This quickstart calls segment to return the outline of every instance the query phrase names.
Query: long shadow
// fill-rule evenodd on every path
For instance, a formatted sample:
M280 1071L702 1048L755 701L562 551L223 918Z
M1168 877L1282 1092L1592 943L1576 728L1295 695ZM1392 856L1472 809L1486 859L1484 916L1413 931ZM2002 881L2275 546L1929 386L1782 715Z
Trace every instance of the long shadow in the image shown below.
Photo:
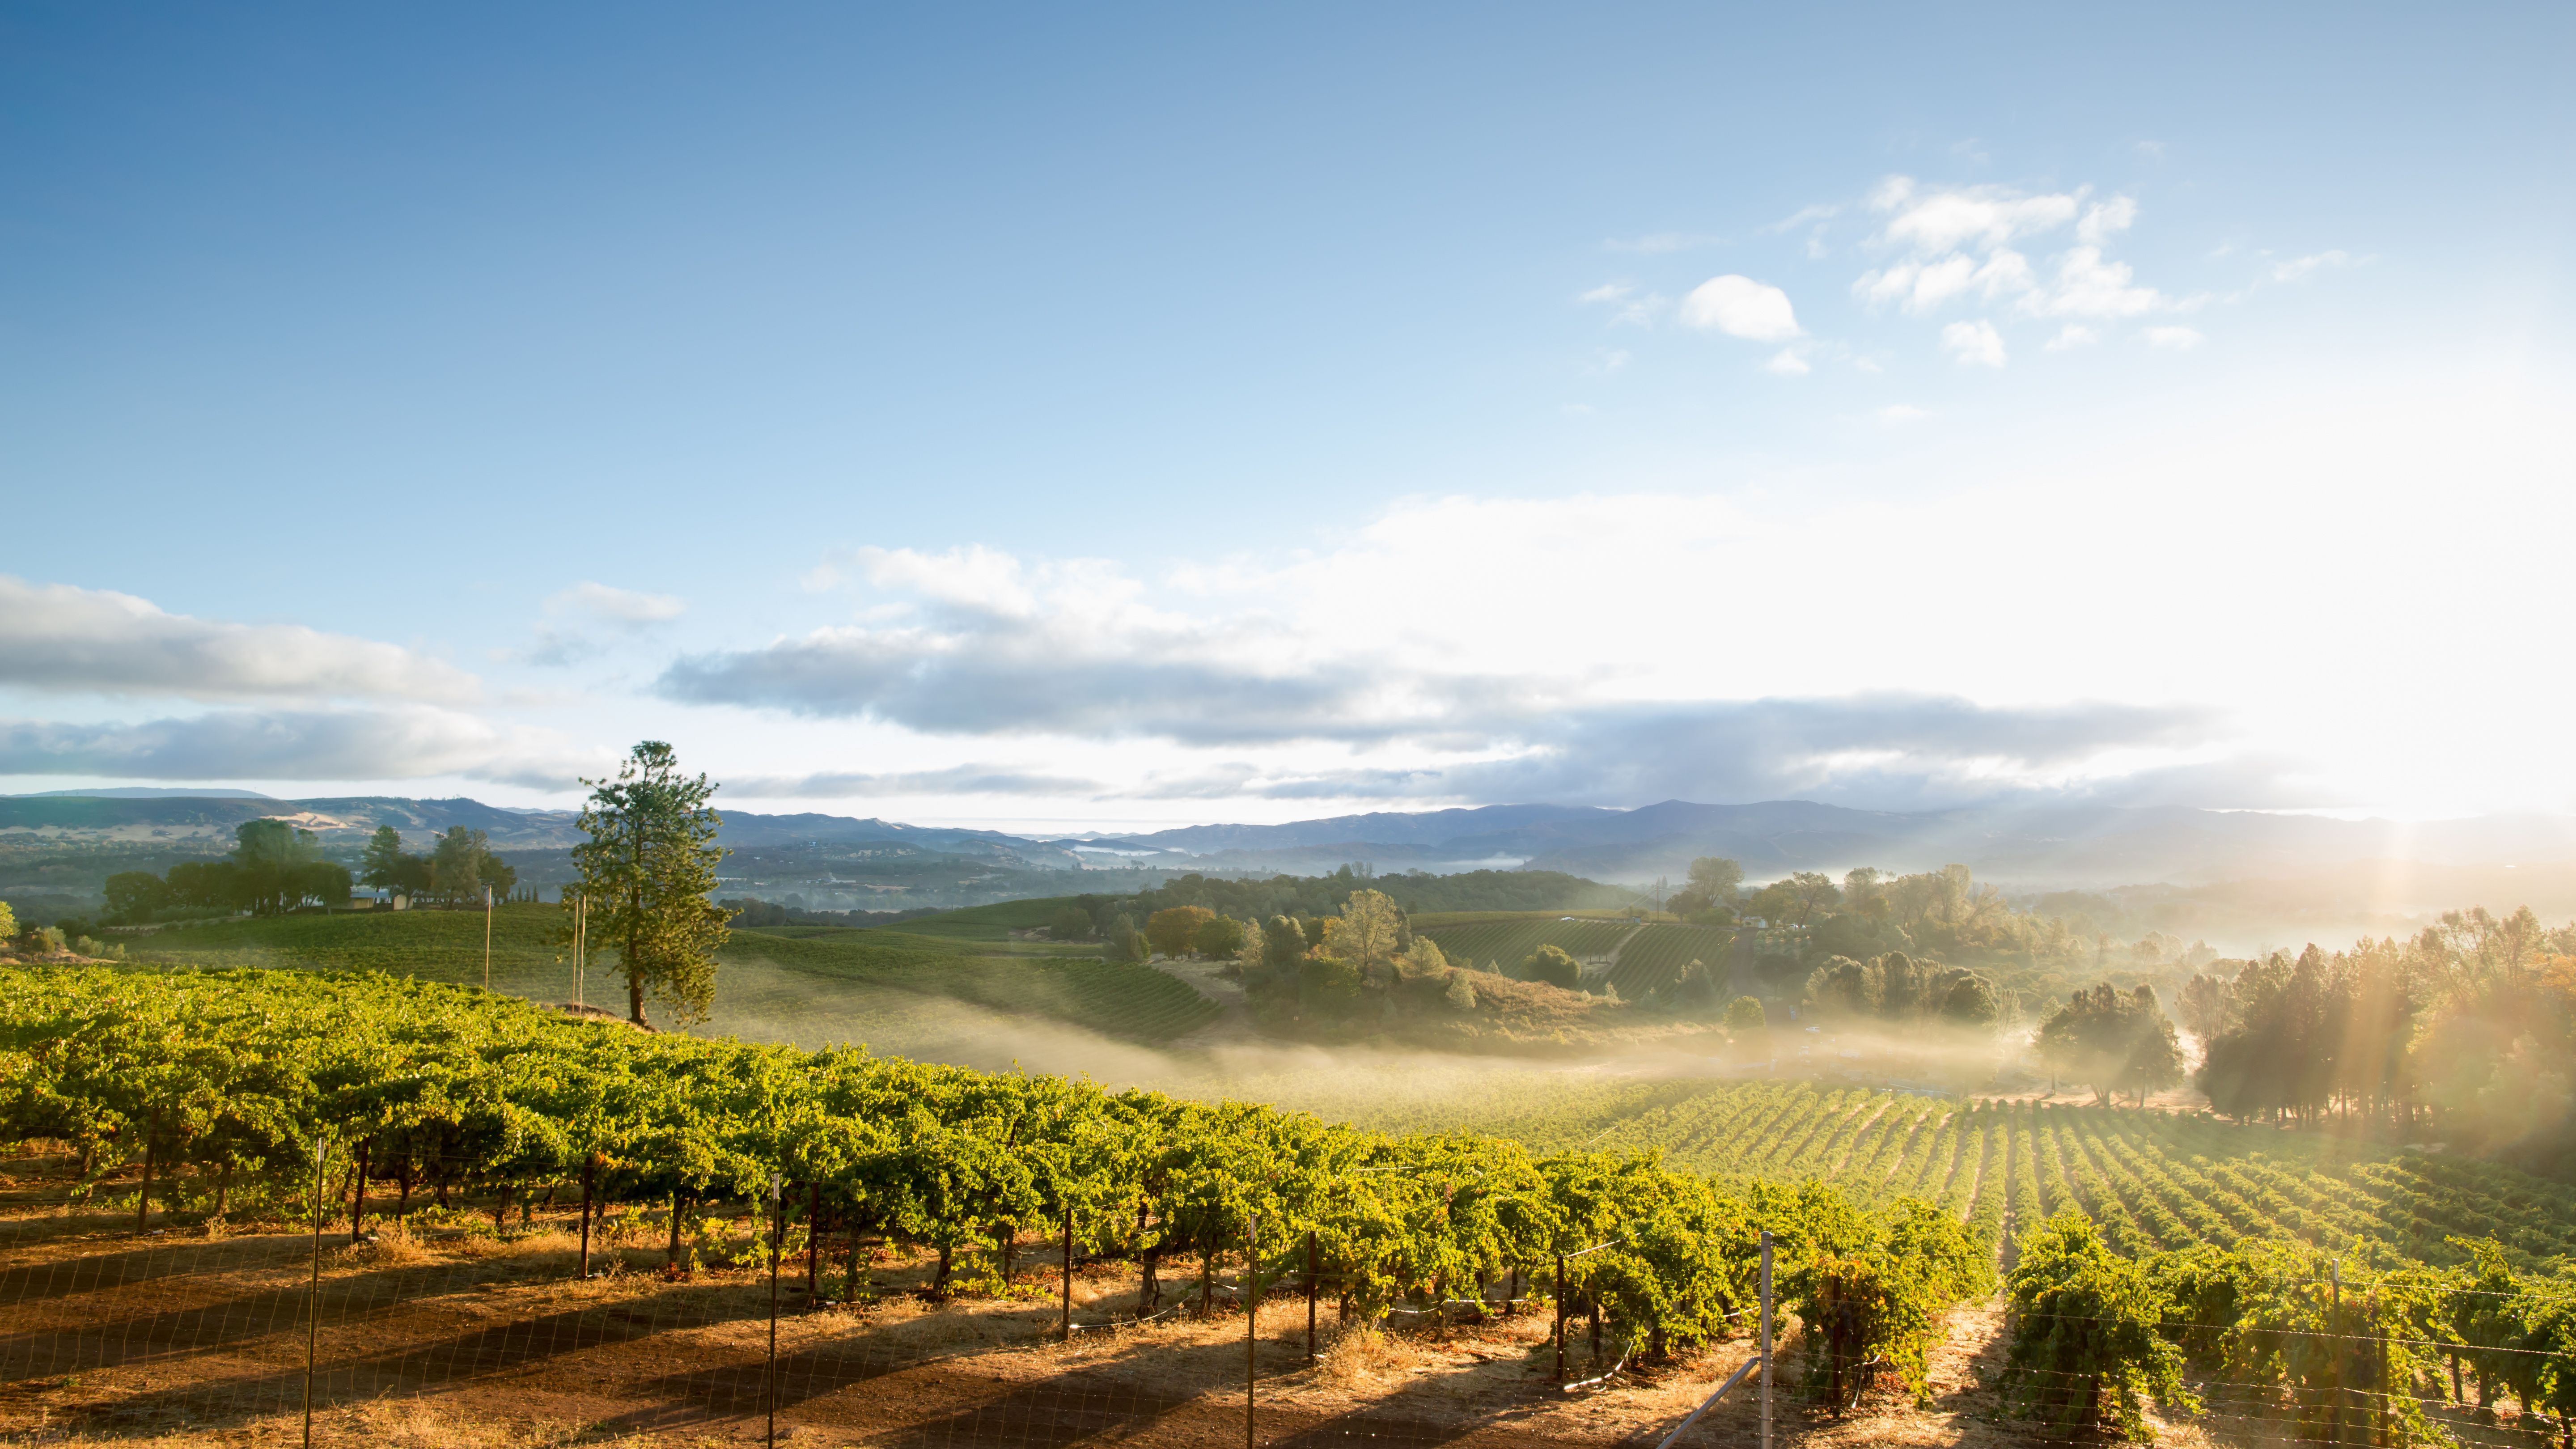
M352 1357L328 1344L315 1374L315 1400L325 1403L417 1392L546 1363L578 1352L741 1319L747 1314L725 1308L726 1287L712 1285L654 1296L650 1313L636 1312L633 1305L609 1303L505 1321L422 1345L398 1347ZM203 1310L153 1316L77 1337L97 1340L115 1332L117 1353L94 1353L71 1366L78 1369L107 1367L170 1354L205 1355L303 1324L302 1291L290 1289ZM114 1418L150 1418L180 1412L201 1423L248 1416L267 1406L300 1400L305 1379L300 1343L282 1342L260 1372L119 1397L109 1411ZM401 1336L400 1311L454 1309L434 1295L412 1295L359 1314L334 1314L327 1293L322 1324L336 1337L355 1327ZM38 1373L21 1372L0 1343L0 1378L24 1379L65 1373L59 1360ZM215 1332L188 1333L187 1329L221 1311ZM146 1323L161 1343L126 1330ZM266 1316L255 1312L261 1300L272 1306ZM256 1331L247 1324L264 1316Z
M0 1270L0 1314L16 1306L175 1278L278 1267L298 1259L309 1249L309 1239L266 1235L213 1242L170 1241Z

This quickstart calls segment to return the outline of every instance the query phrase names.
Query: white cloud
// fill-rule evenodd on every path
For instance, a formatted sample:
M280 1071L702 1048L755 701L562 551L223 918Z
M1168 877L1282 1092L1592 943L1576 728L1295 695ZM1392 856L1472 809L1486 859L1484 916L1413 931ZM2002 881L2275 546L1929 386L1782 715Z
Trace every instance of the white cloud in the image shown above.
M664 622L679 617L687 608L683 600L673 596L636 592L587 581L549 597L544 604L550 614L583 616L600 622L633 626Z
M1811 204L1774 223L1760 229L1763 233L1772 234L1783 233L1811 223L1829 220L1840 213L1840 205Z
M1811 364L1793 347L1783 349L1762 365L1767 371L1787 376L1800 376L1808 374L1812 370Z
M2060 256L2057 273L2045 287L2025 294L2019 304L2022 311L2035 316L2075 316L2101 318L2130 318L2175 305L2155 288L2132 285L2133 269L2125 263L2106 262L2097 246L2076 246Z
M1943 329L1942 344L1962 365L1978 365L2001 368L2007 363L2003 339L1990 321L1980 319L1973 322L1953 322Z
M2077 227L2077 238L2085 244L2099 246L2115 234L2129 228L2136 220L2137 206L2132 197L2116 196L2087 208Z
M2093 344L2099 341L2099 335L2093 328L2080 324L2070 323L2062 327L2058 334L2045 345L2047 351L2058 351Z
M1975 291L1989 301L2030 289L2035 281L2027 260L2018 252L2002 248L1981 262L1956 253L1932 262L1909 260L1864 273L1853 285L1854 294L1872 303L1895 301L1908 313L1927 314L1950 299Z
M479 696L480 683L468 674L399 646L287 625L244 625L171 614L133 595L0 577L0 684L60 692L175 696L205 700L383 698L459 703Z
M1930 411L1913 405L1896 404L1879 408L1874 416L1882 423L1892 425L1904 424L1929 418L1933 415Z
M84 723L20 720L0 721L0 775L87 775L118 779L179 780L390 780L455 777L549 789L569 788L583 771L597 771L608 759L572 749L550 732L498 725L455 711L409 706L392 710L229 711L128 723Z
M1925 189L1908 177L1894 176L1882 182L1871 198L1872 207L1890 215L1880 234L1882 242L1908 247L1927 255L1938 255L1973 246L1984 251L2002 247L2020 238L2045 233L2076 219L2085 192L2027 195L1999 185Z
M1711 279L1694 289L1682 302L1681 319L1691 325L1754 341L1783 341L1801 334L1789 299L1782 289L1729 273Z
M1617 307L1613 322L1622 324L1649 326L1667 305L1667 299L1658 293L1642 292L1629 282L1610 282L1580 293L1576 301L1586 304Z
M2343 250L2330 250L2274 265L2270 274L2272 281L2284 283L2298 281L2318 270L2351 264L2354 259Z
M2197 347L2205 340L2203 334L2193 328L2181 326L2159 326L2145 329L2145 338L2151 346L2165 350L2187 351Z

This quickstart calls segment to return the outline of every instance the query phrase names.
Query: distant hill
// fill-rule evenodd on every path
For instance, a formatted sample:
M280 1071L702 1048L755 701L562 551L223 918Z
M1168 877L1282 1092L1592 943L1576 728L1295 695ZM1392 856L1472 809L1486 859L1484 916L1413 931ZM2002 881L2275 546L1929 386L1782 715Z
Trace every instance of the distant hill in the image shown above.
M167 787L109 787L103 788L33 792L1 798L43 799L54 798L152 799L200 798L267 800L273 798L257 792L229 788Z
M2168 807L2136 808L2085 805L1991 806L1929 812L1865 811L1800 800L1717 806L1674 800L1630 810L1517 806L1339 817L1270 826L1203 826L1095 840L1091 846L1139 852L1159 865L1184 855L1199 869L1310 871L1345 860L1367 860L1380 869L1454 870L1501 863L1629 882L1680 875L1694 855L1732 856L1758 879L1805 868L1837 872L1860 864L1907 872L1964 862L1981 878L2035 887L2103 887L2152 881L2186 885L2310 873L2362 861L2403 860L2443 866L2503 867L2576 862L2576 819L2535 815L2414 823Z

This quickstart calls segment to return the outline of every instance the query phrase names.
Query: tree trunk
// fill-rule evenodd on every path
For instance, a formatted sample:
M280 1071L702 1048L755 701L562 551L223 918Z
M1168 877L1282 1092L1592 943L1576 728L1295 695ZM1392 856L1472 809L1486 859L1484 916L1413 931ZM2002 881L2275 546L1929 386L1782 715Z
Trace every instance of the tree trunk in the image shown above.
M1141 1274L1138 1305L1139 1318L1150 1315L1158 1301L1160 1288L1157 1273L1161 1250L1159 1246L1140 1253Z
M668 1241L666 1253L666 1276L675 1278L683 1272L680 1256L681 1245L682 1196L677 1187L672 1190L668 1224Z
M356 1194L351 1216L351 1241L353 1246L362 1240L362 1227L365 1208L365 1195L369 1169L369 1143L363 1139L358 1143L356 1177Z
M943 1244L939 1250L939 1261L932 1287L935 1294L945 1295L952 1270L953 1249L951 1245Z
M219 1219L224 1218L228 1205L229 1181L232 1169L232 1162L227 1158L219 1167L214 1216Z
M399 1192L396 1215L397 1227L404 1227L407 1218L408 1202L413 1187L413 1164L410 1154L406 1151L398 1167L397 1181Z

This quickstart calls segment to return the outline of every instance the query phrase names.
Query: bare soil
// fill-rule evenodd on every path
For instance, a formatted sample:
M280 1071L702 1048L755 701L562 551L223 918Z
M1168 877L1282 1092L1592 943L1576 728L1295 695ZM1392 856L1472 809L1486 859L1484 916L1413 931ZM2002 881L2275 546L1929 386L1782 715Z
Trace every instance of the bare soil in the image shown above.
M737 1268L666 1281L657 1245L601 1246L590 1279L577 1278L577 1242L559 1213L505 1239L488 1227L378 1232L375 1242L351 1246L344 1218L324 1235L317 1268L312 1234L163 1221L137 1236L131 1218L69 1207L51 1182L21 1180L0 1188L0 1444L245 1445L301 1442L308 1333L313 1364L314 1443L474 1449L546 1445L702 1446L765 1439L773 1404L780 1438L796 1444L1225 1445L1245 1443L1246 1319L1221 1290L1199 1315L1193 1281L1165 1276L1165 1299L1193 1309L1149 1324L1058 1333L1062 1280L1053 1254L1032 1240L1008 1295L935 1303L922 1296L928 1261L872 1250L860 1305L808 1305L800 1257L781 1275L773 1370L768 1274ZM1750 1354L1744 1340L1623 1373L1594 1390L1560 1386L1544 1310L1342 1328L1328 1300L1318 1308L1317 1361L1307 1361L1306 1306L1291 1285L1264 1303L1249 1348L1256 1372L1252 1442L1267 1446L1655 1445ZM1794 1338L1783 1355L1777 1422L1783 1445L2032 1443L1993 1421L1997 1310L1982 1305L1955 1314L1933 1364L1929 1407L1880 1391L1842 1419L1796 1402ZM1072 1284L1077 1325L1132 1317L1139 1284L1124 1264L1082 1265ZM1751 1445L1759 1432L1755 1395L1742 1390L1691 1427L1683 1446ZM1579 1322L1569 1335L1570 1378L1596 1373Z

